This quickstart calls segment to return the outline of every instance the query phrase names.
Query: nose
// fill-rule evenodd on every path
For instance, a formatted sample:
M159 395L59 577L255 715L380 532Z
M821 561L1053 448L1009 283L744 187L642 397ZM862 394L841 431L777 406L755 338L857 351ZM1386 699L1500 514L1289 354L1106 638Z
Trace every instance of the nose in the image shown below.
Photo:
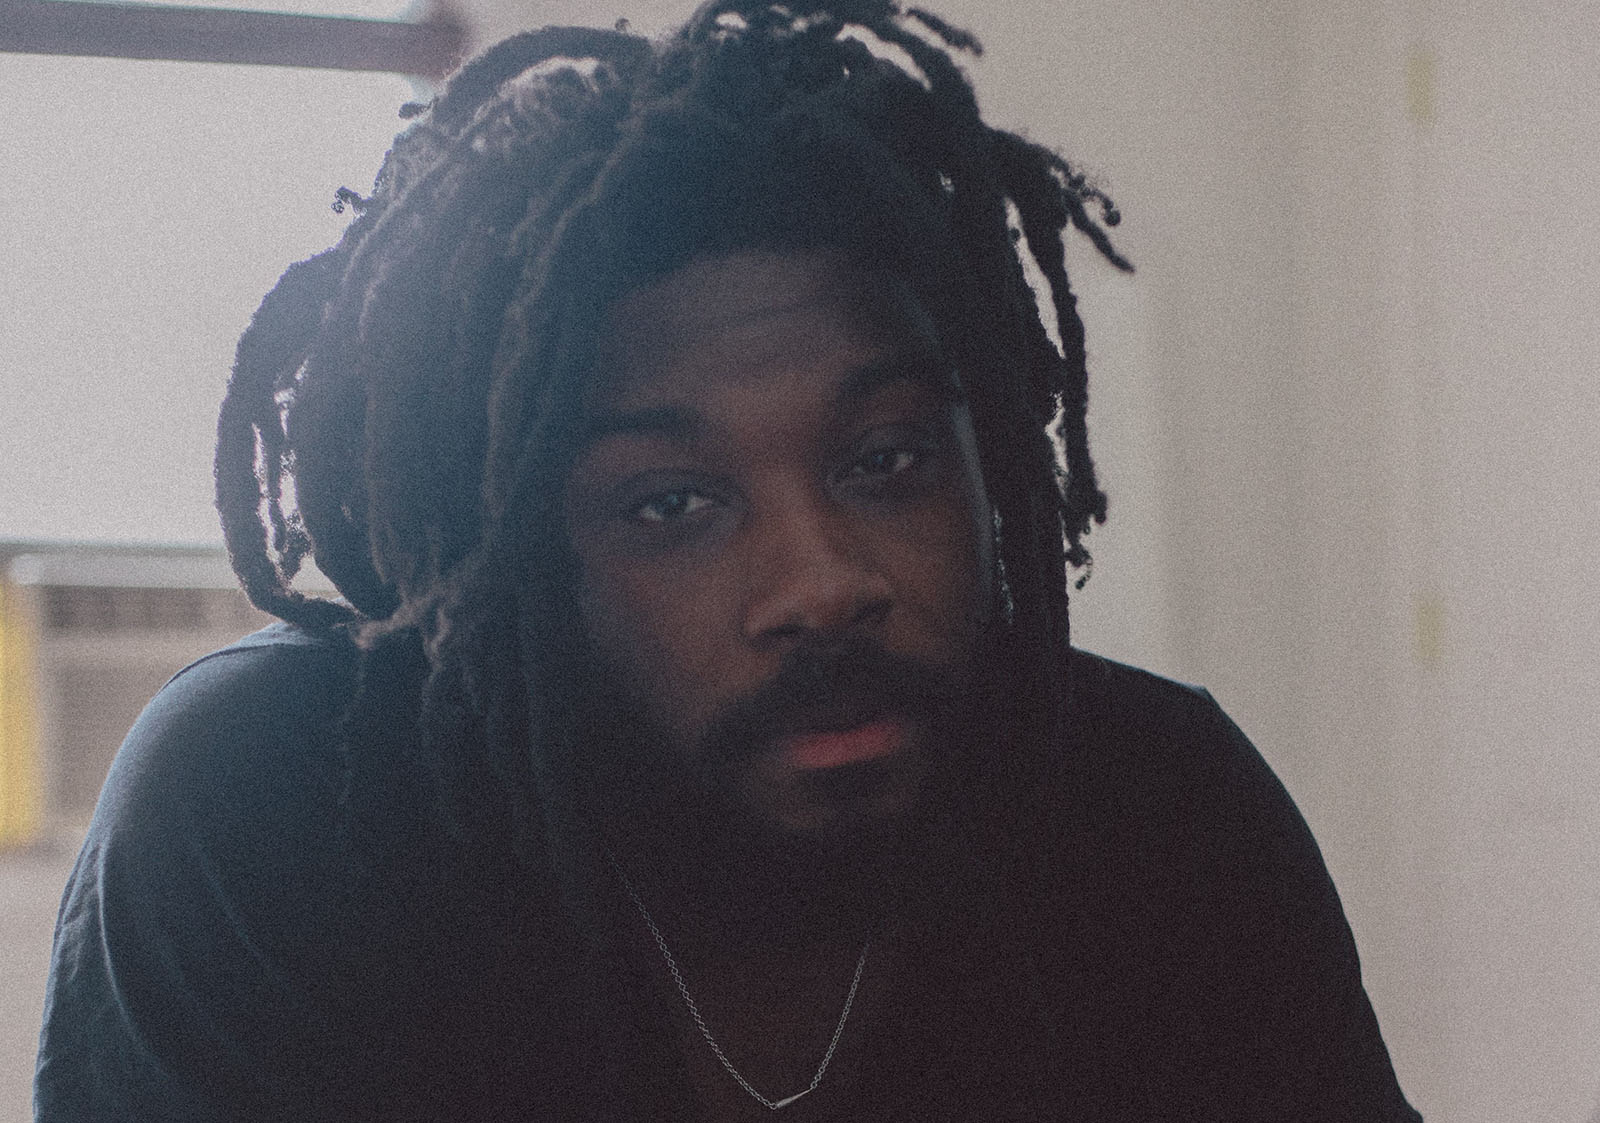
M772 512L746 531L755 539L749 550L751 590L744 621L745 638L755 644L765 644L805 638L826 639L839 638L854 629L878 625L887 617L893 601L891 581L872 561L859 533L852 530L847 512L832 511L825 501L799 501Z

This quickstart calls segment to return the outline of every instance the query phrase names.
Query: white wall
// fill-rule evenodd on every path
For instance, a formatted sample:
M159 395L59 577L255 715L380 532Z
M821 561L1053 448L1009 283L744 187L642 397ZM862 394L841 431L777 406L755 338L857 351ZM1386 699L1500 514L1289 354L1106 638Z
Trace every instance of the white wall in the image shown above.
M1586 1120L1600 1098L1600 814L1600 598L1594 590L1600 542L1600 397L1592 372L1599 337L1591 295L1600 279L1600 225L1590 191L1600 170L1595 79L1600 13L1589 4L1394 4L1302 2L1287 22L1293 54L1287 187L1294 210L1288 284L1294 357L1278 455L1291 488L1288 629L1249 638L1273 643L1282 661L1241 697L1245 710L1289 706L1297 715L1293 741L1264 746L1301 797L1350 905L1374 994L1405 1083L1422 1108L1442 1120Z
M209 475L217 412L240 331L284 267L337 241L346 221L328 207L338 185L366 191L398 123L394 110L412 93L406 80L390 75L183 63L0 54L0 87L6 90L4 148L0 160L0 538L220 543Z
M1473 0L1434 12L1424 33L1438 55L1438 114L1419 158L1427 235L1421 263L1423 306L1432 323L1424 365L1435 416L1427 491L1437 515L1431 560L1446 607L1447 629L1438 687L1441 720L1436 769L1443 840L1441 988L1446 1000L1443 1059L1462 1118L1580 1119L1600 1101L1600 692L1600 387L1594 378L1600 339L1595 296L1600 289L1600 209L1593 191L1600 174L1600 8L1542 0L1503 7Z

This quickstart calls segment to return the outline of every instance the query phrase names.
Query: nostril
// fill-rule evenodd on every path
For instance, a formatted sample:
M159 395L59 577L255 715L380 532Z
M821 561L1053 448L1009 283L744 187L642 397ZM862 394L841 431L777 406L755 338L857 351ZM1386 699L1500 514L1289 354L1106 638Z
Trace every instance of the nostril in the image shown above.
M883 623L887 619L891 605L891 599L887 594L871 597L864 603L858 613L855 622L862 625L875 625Z
M795 639L800 638L807 634L808 629L797 620L792 620L780 623L764 630L764 634L774 639Z
M887 618L892 602L887 580L864 568L836 565L810 566L788 572L753 602L747 617L747 634L751 640L769 639L776 640L840 635L857 628L877 626Z

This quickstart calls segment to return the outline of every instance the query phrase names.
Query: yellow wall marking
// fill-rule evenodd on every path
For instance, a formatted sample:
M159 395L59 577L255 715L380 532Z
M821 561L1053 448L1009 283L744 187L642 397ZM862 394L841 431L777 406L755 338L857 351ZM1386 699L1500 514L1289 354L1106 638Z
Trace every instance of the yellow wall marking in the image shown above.
M1443 599L1435 594L1419 594L1415 600L1414 633L1416 655L1420 663L1426 667L1435 668L1442 662L1445 638L1446 620L1446 611Z
M43 809L42 772L39 758L34 681L34 638L16 589L0 580L0 847L25 843L33 838L41 826Z
M1416 46L1411 49L1406 62L1406 97L1408 114L1413 123L1422 127L1431 127L1435 122L1437 92L1435 55L1429 47Z

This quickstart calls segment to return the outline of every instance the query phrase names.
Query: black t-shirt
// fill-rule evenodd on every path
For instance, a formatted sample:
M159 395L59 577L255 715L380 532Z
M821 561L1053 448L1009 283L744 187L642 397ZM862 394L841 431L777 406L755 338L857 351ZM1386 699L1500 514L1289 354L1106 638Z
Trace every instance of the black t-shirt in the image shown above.
M572 925L549 861L474 826L470 784L451 815L437 814L438 786L458 783L415 737L413 684L366 683L366 710L397 714L393 741L353 751L343 721L365 667L350 643L278 625L199 661L178 675L142 714L114 764L60 910L36 1080L37 1120L680 1119L694 1103L663 1019L684 1016L629 969L615 942ZM1025 821L1000 878L959 838L899 961L914 964L850 1062L851 1118L882 1120L1397 1121L1419 1118L1403 1099L1363 987L1351 934L1313 839L1281 784L1207 693L1078 652L1070 676L1072 744L1031 753L1029 805L979 809L977 832L1000 838ZM614 891L598 916L604 931L637 922ZM828 1118L826 1098L787 1109L791 1118Z

